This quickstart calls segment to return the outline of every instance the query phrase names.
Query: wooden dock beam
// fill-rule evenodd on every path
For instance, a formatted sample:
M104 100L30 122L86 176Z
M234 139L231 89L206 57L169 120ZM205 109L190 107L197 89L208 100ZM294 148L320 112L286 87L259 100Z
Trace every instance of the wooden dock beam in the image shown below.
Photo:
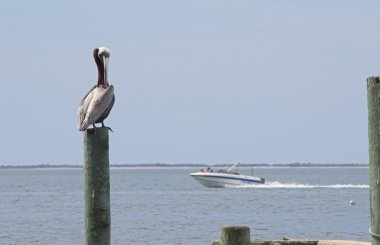
M249 243L251 245L371 245L371 243L369 242L352 241L348 240L321 240L317 241L311 240L254 240ZM214 241L210 244L213 245L221 245L221 241Z
M110 226L111 222L110 215L110 192L109 169L109 130L106 128L97 128L93 129L87 129L84 133L84 187L85 217L85 245L110 245Z
M368 114L368 126L369 148L369 154L370 200L371 222L370 232L372 236L372 245L380 245L380 176L380 82L379 77L369 77L367 80L367 92Z
M309 240L254 240L249 243L249 245L371 245L371 243L369 242L352 241L348 240L321 240L317 241ZM213 245L221 245L221 241L214 241L210 244Z
M221 233L220 240L212 241L211 245L370 245L370 242L365 242L346 240L297 240L289 238L283 238L283 240L254 240L250 241L250 228L245 226L232 226L228 227L221 227Z

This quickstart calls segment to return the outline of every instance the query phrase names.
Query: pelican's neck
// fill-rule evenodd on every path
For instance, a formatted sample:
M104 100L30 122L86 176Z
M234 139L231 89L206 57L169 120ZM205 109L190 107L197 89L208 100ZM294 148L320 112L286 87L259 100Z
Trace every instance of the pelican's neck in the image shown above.
M102 61L103 67L103 85L108 86L109 86L108 81L108 57L104 57L103 55L102 59L103 57L103 63Z
M98 69L98 78L97 85L103 85L104 83L105 74L104 70L104 66L102 61L99 57L98 52L99 54L99 49L97 48L95 48L93 52L93 56Z

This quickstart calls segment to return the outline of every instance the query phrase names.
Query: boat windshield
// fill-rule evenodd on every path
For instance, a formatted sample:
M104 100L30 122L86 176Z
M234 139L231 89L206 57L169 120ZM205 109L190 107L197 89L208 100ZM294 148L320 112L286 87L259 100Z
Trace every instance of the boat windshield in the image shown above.
M223 169L216 171L219 173L223 173L230 174L239 175L239 173L225 170Z

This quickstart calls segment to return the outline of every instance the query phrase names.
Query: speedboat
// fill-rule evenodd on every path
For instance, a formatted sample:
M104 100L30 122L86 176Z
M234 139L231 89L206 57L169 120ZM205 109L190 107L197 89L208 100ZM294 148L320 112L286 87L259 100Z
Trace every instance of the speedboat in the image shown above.
M266 179L249 175L242 175L236 172L231 171L235 168L241 164L236 163L226 170L220 170L216 171L216 172L209 167L206 169L202 169L198 172L189 174L201 184L207 187L223 187L236 186L249 185L264 184Z

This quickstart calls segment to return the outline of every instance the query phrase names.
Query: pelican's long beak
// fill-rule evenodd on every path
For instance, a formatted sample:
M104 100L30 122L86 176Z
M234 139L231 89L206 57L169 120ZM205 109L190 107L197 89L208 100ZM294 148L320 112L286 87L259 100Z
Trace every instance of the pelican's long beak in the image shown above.
M108 85L108 69L109 57L103 56L102 59L103 59L104 71L104 83L107 87Z

